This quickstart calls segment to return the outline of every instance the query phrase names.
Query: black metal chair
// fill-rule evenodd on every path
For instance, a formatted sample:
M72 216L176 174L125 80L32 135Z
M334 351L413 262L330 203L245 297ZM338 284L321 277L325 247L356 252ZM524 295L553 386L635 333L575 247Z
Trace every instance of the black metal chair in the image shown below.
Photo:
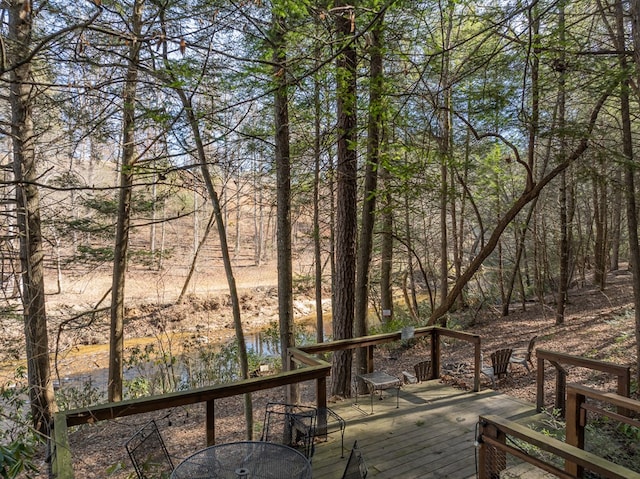
M491 366L481 368L481 372L486 375L491 379L493 388L495 388L495 381L507 375L509 371L510 358L512 353L512 348L502 348L504 349L499 349L491 354Z
M300 405L275 402L270 402L266 404L265 415L261 440L286 445L298 450L311 460L314 452L314 440L316 429L316 424L317 410L313 407Z
M316 437L324 437L328 434L339 431L341 435L341 458L344 458L344 434L346 427L346 422L343 418L330 408L322 408L317 410L316 423L316 429L314 435Z
M356 440L353 446L346 466L341 479L364 479L367 477L368 471L365 460Z
M173 463L169 455L155 420L151 420L131 437L125 445L127 451L139 479L168 479L173 471L174 467Z

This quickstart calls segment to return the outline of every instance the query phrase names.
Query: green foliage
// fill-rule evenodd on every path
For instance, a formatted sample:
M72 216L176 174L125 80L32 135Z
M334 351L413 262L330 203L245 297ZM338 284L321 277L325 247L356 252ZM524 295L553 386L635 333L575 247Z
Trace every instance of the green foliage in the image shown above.
M307 0L279 0L272 2L272 14L283 18L291 17L289 18L300 18L308 15L308 10L311 3Z
M394 315L392 319L371 327L369 330L369 334L374 335L400 331L404 326L413 326L413 320L407 312L401 308L396 308L394 311Z
M37 473L38 471L33 461L36 451L35 444L30 442L24 442L14 441L6 445L0 445L0 477L7 479L12 479L17 477L23 473L28 477L32 477L31 473Z
M56 402L60 410L67 410L81 408L100 403L104 399L104 395L91 377L82 382L80 386L61 387L56 390Z
M3 384L0 388L0 417L2 417L2 427L0 431L0 477L4 479L12 479L20 476L29 478L38 472L34 459L39 446L42 442L41 438L32 427L28 401L29 393L25 378L25 367L17 370L15 376L15 382Z
M128 373L131 379L125 379L123 383L127 397L133 398L170 392L175 390L178 382L177 373L174 366L178 363L178 358L172 353L171 342L159 339L156 343L152 343L142 346L137 345L129 348L123 364L126 378Z
M89 217L82 218L77 218L66 220L66 229L69 231L75 231L85 233L97 234L102 235L107 234L112 237L113 233L113 224L108 224L100 223Z
M50 182L51 185L56 186L62 188L70 188L79 187L83 186L83 183L78 175L70 171L66 171L54 177Z
M636 446L640 440L640 429L605 417L601 417L587 424L585 431L585 450L593 453L600 457L638 472L639 456ZM559 410L555 409L550 413L545 411L545 417L540 425L532 425L531 428L545 435L559 440L563 442L566 440L566 426ZM561 464L561 460L529 444L523 444L523 448L530 454L540 457L544 457L546 461L557 464Z
M108 217L113 217L117 215L118 209L118 201L117 197L110 197L102 195L93 195L83 199L81 202L82 206L101 215Z
M76 257L69 260L71 262L86 262L103 263L113 261L113 247L92 247L84 245L79 245L77 251Z

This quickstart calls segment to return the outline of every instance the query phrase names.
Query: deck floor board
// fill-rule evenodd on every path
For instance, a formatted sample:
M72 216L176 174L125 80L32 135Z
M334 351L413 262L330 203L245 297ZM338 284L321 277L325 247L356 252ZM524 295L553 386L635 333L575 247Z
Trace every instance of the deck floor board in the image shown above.
M470 479L476 477L476 450L474 446L477 420L480 415L496 414L502 417L516 419L522 423L533 422L536 416L535 405L489 390L477 393L462 391L435 381L403 386L397 409L395 394L386 394L382 401L375 397L371 415L369 397L360 396L358 408L354 407L352 399L330 404L331 408L343 417L347 423L344 437L345 457L340 457L340 434L330 434L326 442L321 441L316 444L312 463L314 479L341 479L353 442L357 440L366 460L370 477L378 479L404 478L408 479L419 478L432 479L439 478Z

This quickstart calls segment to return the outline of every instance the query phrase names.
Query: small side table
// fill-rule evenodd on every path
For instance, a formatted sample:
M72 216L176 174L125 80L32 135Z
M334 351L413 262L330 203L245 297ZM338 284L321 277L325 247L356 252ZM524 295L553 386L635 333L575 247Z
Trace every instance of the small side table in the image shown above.
M359 375L356 378L365 382L369 388L371 408L371 414L373 414L373 397L376 390L381 391L392 388L396 388L396 408L399 408L399 392L402 381L396 377L381 371L375 371L371 373ZM357 381L356 384L356 400L355 404L357 407L358 401L358 392Z

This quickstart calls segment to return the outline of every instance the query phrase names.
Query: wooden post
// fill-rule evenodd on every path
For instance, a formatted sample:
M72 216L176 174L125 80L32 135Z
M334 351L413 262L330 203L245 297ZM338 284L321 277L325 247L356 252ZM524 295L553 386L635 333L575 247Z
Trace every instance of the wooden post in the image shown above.
M489 445L482 441L482 437L487 437L503 444L506 443L506 434L498 429L495 425L487 424L481 416L479 423L480 424L479 433L479 448L478 479L492 479L500 477L500 472L506 468L506 452Z
M566 378L567 374L565 369L556 361L550 361L556 369L556 377L555 400L555 408L560 411L560 414L564 416L566 411Z
M48 441L49 448L49 452L51 456L51 471L57 479L74 479L73 463L71 451L69 443L68 430L64 412L59 412L54 414L52 436Z
M567 396L567 404L565 416L566 426L566 443L570 445L584 450L586 417L586 411L582 406L586 400L585 395L580 394L573 390L570 390ZM577 464L567 460L565 463L565 471L573 477L582 478L584 474L584 468Z
M327 438L327 411L326 407L322 408L318 407L317 409L316 422L316 426L315 437L322 437L325 441Z
M433 328L431 331L431 351L432 369L432 373L434 378L440 378L440 337L439 333L438 328Z
M536 410L539 414L544 410L544 383L545 379L544 362L544 358L537 357L537 376L536 383L537 387L536 398Z
M626 397L630 397L630 381L631 377L630 372L630 368L627 368L624 374L618 375L617 380L617 394ZM622 407L618 407L617 412L622 415L628 417L632 417L632 411L628 409Z
M321 377L316 380L316 405L319 411L324 411L325 417L325 426L326 424L326 420L327 398L327 381L326 377Z
M214 399L206 401L205 407L206 409L206 438L207 446L213 446L215 443L215 400Z
M372 373L374 370L374 363L373 359L374 353L374 347L372 344L371 346L367 346L367 373Z
M475 344L474 353L474 387L473 392L479 392L480 388L480 381L481 361L482 363L481 354L481 342L477 341Z

